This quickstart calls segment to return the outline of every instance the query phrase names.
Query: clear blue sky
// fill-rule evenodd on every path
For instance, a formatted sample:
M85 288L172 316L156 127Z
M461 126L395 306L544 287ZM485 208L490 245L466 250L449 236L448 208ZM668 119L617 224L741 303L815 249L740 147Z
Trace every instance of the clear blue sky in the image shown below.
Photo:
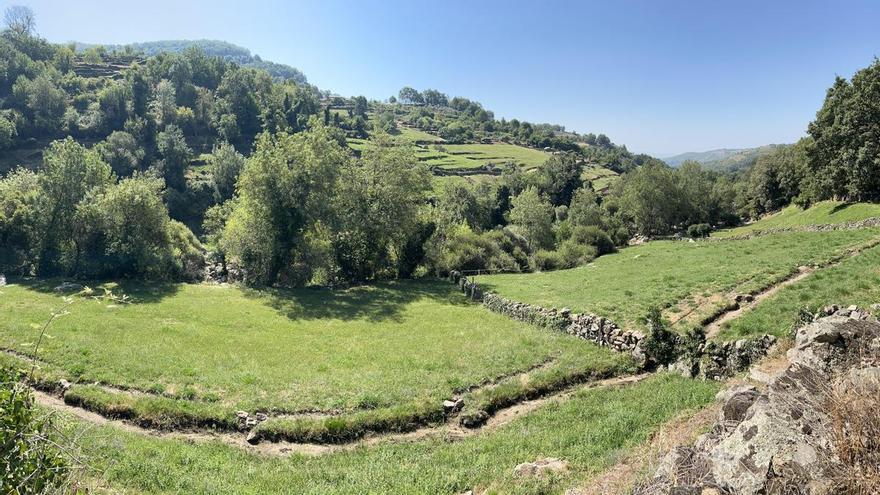
M556 123L580 132L603 132L632 150L660 156L725 147L745 147L793 141L802 136L836 74L848 77L880 54L880 1L570 1L396 1L346 2L327 0L308 2L286 1L174 0L118 1L100 0L18 0L35 9L38 31L51 41L119 43L165 39L223 39L246 47L263 58L299 67L312 83L340 94L385 99L406 84L421 89L430 87L478 100L501 117Z

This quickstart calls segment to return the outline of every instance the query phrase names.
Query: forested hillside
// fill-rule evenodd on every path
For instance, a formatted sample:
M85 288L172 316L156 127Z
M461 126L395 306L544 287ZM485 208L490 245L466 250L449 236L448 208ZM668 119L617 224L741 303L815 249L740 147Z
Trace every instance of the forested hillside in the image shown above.
M201 278L207 262L210 273L255 284L326 285L446 273L454 269L508 271L546 270L578 266L627 243L635 235L704 235L717 226L730 226L796 202L799 206L830 198L856 201L877 199L878 183L876 141L877 61L848 81L838 78L805 141L760 154L750 170L731 173L708 170L691 160L674 169L647 155L634 155L602 134L577 134L560 126L499 119L477 102L437 90L406 87L385 101L331 95L305 83L304 78L278 78L252 64L250 52L222 42L166 42L109 49L94 46L82 51L45 41L36 34L34 19L24 10L10 17L0 39L0 105L1 191L0 204L1 272L92 277L127 275L160 278Z
M87 54L96 53L102 56L112 52L149 57L165 53L180 54L192 48L201 49L208 57L218 57L242 66L265 70L274 78L285 79L291 79L300 84L307 84L307 78L299 69L286 65L264 60L260 56L253 54L248 49L225 41L213 40L163 40L150 42L140 42L127 45L94 45L82 43L73 43L77 53Z

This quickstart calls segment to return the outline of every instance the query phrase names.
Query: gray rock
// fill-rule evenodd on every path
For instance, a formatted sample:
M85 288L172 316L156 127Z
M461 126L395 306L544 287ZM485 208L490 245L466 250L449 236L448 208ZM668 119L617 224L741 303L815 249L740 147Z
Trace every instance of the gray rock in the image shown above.
M252 445L256 445L259 444L261 440L261 435L256 431L251 430L246 437L247 444L248 443Z
M521 463L514 468L514 475L521 477L543 477L550 473L554 473L567 471L568 467L568 462L555 458L543 458L533 462Z
M717 400L724 402L720 414L720 421L725 422L733 422L738 423L745 419L746 412L754 403L760 395L756 387L751 385L745 385L721 391L716 396Z
M444 411L448 414L461 410L464 404L464 400L460 398L452 398L454 399L444 401L443 404Z
M841 472L840 459L834 451L828 428L830 421L825 411L828 395L835 387L858 387L859 393L880 393L880 323L841 316L836 309L834 315L822 318L799 329L795 346L789 353L790 365L777 376L767 376L768 383L765 393L752 386L739 386L720 392L716 398L724 402L716 426L698 439L693 447L678 447L664 457L652 479L635 490L636 494L662 494L734 493L748 495L779 493L779 487L798 487L798 495L834 493L830 474ZM712 345L712 357L720 359L727 352L747 352L749 345ZM859 312L846 308L850 314Z

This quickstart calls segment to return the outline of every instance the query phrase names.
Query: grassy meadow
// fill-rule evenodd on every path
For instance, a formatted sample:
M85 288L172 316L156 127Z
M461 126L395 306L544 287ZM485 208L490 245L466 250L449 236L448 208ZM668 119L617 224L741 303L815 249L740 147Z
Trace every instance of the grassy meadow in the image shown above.
M620 175L612 170L593 165L591 165L585 168L581 176L584 182L591 182L594 190L601 193L607 192Z
M616 253L600 257L588 265L572 269L524 274L498 274L478 277L477 282L489 290L518 301L558 308L567 307L577 312L591 312L607 317L624 326L640 326L640 321L651 307L669 308L681 302L728 292L748 293L759 290L796 272L800 265L821 264L842 254L848 249L868 242L880 236L880 229L857 230L814 233L792 232L743 240L686 242L680 241L656 241L623 249Z
M158 285L132 284L113 285L113 291L131 296L133 304L113 304L77 296L68 314L54 321L40 348L41 375L54 382L63 377L76 384L66 395L68 402L162 426L234 422L235 410L299 413L353 414L357 428L363 429L381 421L435 418L443 400L468 388L543 365L560 373L609 375L628 368L624 357L571 337L520 324L467 301L451 284L440 282L402 282L345 290L249 290L226 286L176 284ZM32 353L41 323L64 302L52 289L58 281L35 282L21 281L0 289L0 347L24 354ZM312 422L298 427L321 430L317 438L326 439L325 425ZM109 390L94 383L131 391ZM16 357L2 354L2 360L15 361Z
M618 458L645 441L665 421L710 403L719 387L718 383L692 380L670 375L659 375L636 384L618 388L584 390L561 402L553 402L500 428L454 442L443 436L405 443L387 443L316 457L267 458L219 443L200 444L128 433L112 426L88 427L80 436L79 447L89 460L97 483L106 488L140 493L243 494L284 493L323 494L378 493L413 494L457 494L476 487L489 489L489 493L530 494L562 493L565 489L589 479L615 463ZM569 462L569 472L544 479L523 480L512 475L514 466L542 457L557 457ZM82 430L82 426L72 422L67 427L72 431Z
M839 265L820 270L797 282L783 288L776 294L734 320L726 323L719 337L726 339L732 339L750 335L773 334L781 337L790 335L795 326L796 317L800 309L806 308L813 312L824 306L835 304L845 307L854 304L867 309L873 304L880 303L880 247L874 247L857 256L843 260Z
M812 225L822 225L835 224L859 221L871 218L880 217L880 204L864 203L844 203L836 201L823 201L807 209L803 209L793 205L787 207L778 212L747 225L714 233L712 237L729 237L747 234L755 231L778 228L800 227Z
M416 150L418 159L429 165L450 170L478 169L490 164L498 166L511 163L526 169L539 168L551 155L543 151L511 144L501 143L492 144L450 144L419 146Z

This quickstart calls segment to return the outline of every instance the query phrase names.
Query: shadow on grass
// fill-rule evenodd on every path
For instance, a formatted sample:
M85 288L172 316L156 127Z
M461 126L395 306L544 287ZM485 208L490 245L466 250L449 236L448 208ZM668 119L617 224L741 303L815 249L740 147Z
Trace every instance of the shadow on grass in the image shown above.
M152 304L161 302L165 298L173 296L180 290L181 284L169 282L130 280L108 281L85 281L61 278L49 278L45 279L37 278L9 280L29 290L46 294L59 295L73 295L79 291L78 287L89 287L95 290L96 295L104 294L101 289L111 290L117 296L125 295L131 298L132 303L139 304ZM65 290L55 290L63 286L67 282L74 285Z
M246 296L261 300L289 319L298 320L338 319L343 320L365 319L371 321L403 321L403 313L407 305L422 299L428 299L445 305L456 306L472 305L453 285L445 281L431 280L429 281L403 281L389 282L340 290L320 288L286 289L242 289Z
M836 205L831 209L830 214L835 214L848 208L854 204L855 203L844 203Z

